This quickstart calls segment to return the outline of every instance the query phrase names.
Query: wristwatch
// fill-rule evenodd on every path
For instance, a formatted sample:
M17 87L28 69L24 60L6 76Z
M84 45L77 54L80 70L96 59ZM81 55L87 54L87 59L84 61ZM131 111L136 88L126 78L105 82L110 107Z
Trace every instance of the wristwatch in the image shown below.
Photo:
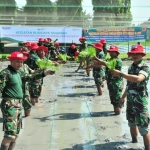
M120 77L124 77L122 76L124 75L121 71L119 75Z

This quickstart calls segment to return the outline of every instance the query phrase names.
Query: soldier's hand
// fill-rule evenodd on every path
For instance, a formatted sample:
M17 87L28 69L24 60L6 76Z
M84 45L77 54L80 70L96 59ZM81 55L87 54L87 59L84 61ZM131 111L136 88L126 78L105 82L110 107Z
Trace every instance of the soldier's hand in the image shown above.
M121 98L119 101L119 104L122 105L124 104L125 100L125 98Z
M45 76L50 75L56 74L55 73L55 71L49 70L45 70L44 72Z

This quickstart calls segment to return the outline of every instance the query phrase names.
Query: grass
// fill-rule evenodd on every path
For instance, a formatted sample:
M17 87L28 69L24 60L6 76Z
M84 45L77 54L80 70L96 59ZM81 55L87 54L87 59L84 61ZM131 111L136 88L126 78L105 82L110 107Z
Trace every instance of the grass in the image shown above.
M119 58L124 59L128 59L128 57L127 53L120 53L119 56ZM146 56L143 57L143 59L150 59L150 53L147 53ZM109 54L108 53L107 58L110 58ZM129 57L129 59L130 59L130 58Z
M131 42L112 42L114 43L108 42L108 45L114 44L115 45L122 45L127 46L128 44L131 48L131 46L137 44L138 41L133 41L134 42L129 41ZM150 46L150 41L139 41L141 44L141 45L146 46Z
M11 54L0 54L0 59L5 59Z

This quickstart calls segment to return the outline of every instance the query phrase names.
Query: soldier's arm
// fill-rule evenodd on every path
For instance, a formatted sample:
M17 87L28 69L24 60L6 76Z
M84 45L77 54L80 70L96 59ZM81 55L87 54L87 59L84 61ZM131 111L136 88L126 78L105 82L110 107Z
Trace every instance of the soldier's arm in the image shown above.
M55 73L55 71L49 70L45 71L47 70L42 70L38 72L33 74L28 74L21 72L20 73L21 77L23 81L29 81L27 82L31 81L36 80L43 78L48 75L51 75Z
M135 83L139 83L146 79L149 75L149 73L145 70L141 70L138 75L134 75L125 73L120 72L122 71L116 70L112 70L113 77L114 76L121 76L131 82Z
M93 59L97 61L100 65L106 66L105 60L104 62L103 60L96 57L96 55Z
M0 74L0 92L2 93L6 85L6 83L8 80L8 73L4 71L1 71Z
M103 53L101 54L99 54L97 58L95 55L95 59L97 63L96 62L96 66L95 64L94 67L99 68L101 68L103 66L107 66L105 62L105 57Z

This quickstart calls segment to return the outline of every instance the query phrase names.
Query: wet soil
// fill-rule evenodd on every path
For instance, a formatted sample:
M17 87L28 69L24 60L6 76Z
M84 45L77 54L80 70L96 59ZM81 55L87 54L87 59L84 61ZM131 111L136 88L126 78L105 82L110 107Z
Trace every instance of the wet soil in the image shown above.
M121 115L117 116L114 115L113 108L111 104L110 105L109 94L107 89L106 82L103 90L104 92L102 96L98 96L94 81L91 72L90 77L87 77L85 71L81 69L77 74L75 71L78 66L75 62L68 62L67 64L61 65L55 75L48 76L44 78L43 90L40 98L40 102L36 104L36 106L32 107L31 115L32 116L25 118L23 113L23 128L18 139L17 144L15 150L143 150L143 141L141 136L139 135L137 144L132 144L128 125L126 119L126 103L124 107L123 107ZM127 73L127 66L132 63L128 61L124 63L123 71ZM9 62L1 62L1 69L5 68ZM0 112L0 127L2 130L2 116ZM0 131L0 141L2 140L4 132ZM124 85L125 87L125 80Z

